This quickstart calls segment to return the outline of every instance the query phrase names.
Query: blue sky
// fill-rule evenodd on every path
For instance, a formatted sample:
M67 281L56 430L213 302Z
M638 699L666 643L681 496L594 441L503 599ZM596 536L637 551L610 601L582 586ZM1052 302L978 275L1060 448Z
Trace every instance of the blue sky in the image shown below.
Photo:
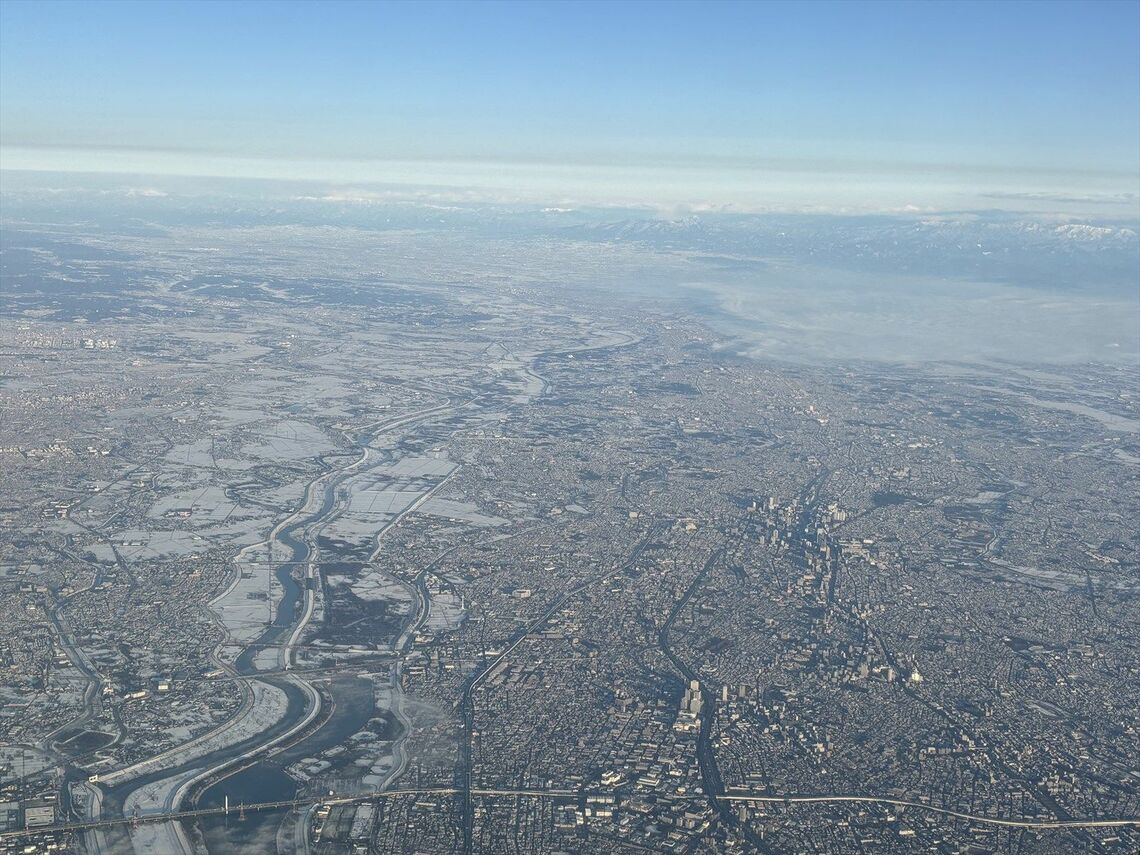
M1051 188L1135 191L1140 171L1140 2L842 3L318 3L4 2L0 6L0 142L4 166L109 169L135 163L149 171L267 173L353 180L353 163L436 161L566 169L717 168L724 184L735 169L772 169L805 174L865 174L904 184L916 173L935 185L946 175L971 175L975 185L1030 187L1009 178L1032 171ZM377 175L361 166L361 179Z

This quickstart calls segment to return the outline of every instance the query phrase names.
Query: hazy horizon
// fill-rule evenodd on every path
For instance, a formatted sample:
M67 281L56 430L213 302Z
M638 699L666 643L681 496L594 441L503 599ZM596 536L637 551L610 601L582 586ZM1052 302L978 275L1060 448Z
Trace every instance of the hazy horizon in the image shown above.
M343 185L382 183L450 187L487 200L758 210L868 211L978 207L980 201L1051 196L1095 201L1072 210L1091 214L1107 204L1124 213L1140 213L1140 61L1134 49L1140 6L1132 3L956 4L670 4L667 16L640 4L236 4L26 3L10 0L0 12L0 169L328 181ZM22 34L42 33L42 45Z

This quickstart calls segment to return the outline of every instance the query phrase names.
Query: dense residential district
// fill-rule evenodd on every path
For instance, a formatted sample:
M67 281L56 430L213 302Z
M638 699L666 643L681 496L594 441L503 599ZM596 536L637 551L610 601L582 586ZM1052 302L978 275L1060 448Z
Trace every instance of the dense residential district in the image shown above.
M411 251L398 233L373 244L322 229L191 229L163 238L123 232L117 241L20 227L4 247L7 300L0 335L0 853L411 852L1132 853L1140 851L1140 407L1136 366L775 360L743 355L709 319L643 293L621 297L601 284L558 288L525 270L558 268L558 247L492 248L481 258L451 257L441 244ZM597 265L624 265L618 248L593 247Z

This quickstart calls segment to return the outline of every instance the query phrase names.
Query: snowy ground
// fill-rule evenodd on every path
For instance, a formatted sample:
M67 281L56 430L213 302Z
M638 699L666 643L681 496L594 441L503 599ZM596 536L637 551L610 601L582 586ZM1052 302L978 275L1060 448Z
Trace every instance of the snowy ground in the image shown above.
M285 692L269 684L254 680L249 682L253 693L253 702L249 709L226 726L204 737L153 757L132 766L101 776L101 782L109 786L116 786L134 779L142 775L188 763L214 751L228 747L266 730L278 722L285 714L288 702ZM150 805L153 794L136 790L139 805Z

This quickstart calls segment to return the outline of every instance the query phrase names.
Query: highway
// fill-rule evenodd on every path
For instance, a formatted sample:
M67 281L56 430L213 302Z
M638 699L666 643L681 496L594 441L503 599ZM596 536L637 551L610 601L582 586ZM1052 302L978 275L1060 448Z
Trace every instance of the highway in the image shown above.
M1006 827L1041 830L1075 828L1105 828L1140 827L1140 817L1060 820L1012 819L971 814L908 800L869 795L822 794L818 795L773 795L733 789L718 796L725 801L794 805L856 803L879 804L931 812L975 823ZM463 791L456 787L430 787L372 791L360 794L266 802L230 806L229 813L303 808L319 804L332 806L356 804L394 797L429 795L460 795ZM59 824L35 829L0 832L0 841L67 832L79 832L124 825L162 822L226 814L224 806L188 810L159 812L132 818L118 818ZM583 799L591 795L615 795L612 791L594 791L559 789L492 789L470 788L469 795L481 797Z
M1030 829L1140 827L1140 817L1119 819L1081 819L1047 820L1008 819L971 814L938 807L920 802L876 796L846 795L760 795L747 791L734 790L720 795L721 800L730 801L794 804L851 803L883 804L892 806L911 808L940 814L972 822L997 826Z

